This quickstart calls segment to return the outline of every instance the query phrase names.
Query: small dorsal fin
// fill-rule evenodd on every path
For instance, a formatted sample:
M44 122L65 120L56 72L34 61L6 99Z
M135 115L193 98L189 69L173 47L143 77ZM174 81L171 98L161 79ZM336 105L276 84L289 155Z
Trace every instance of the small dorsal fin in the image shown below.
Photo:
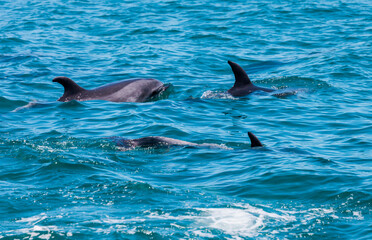
M81 92L86 91L85 89L81 87L72 80L70 78L64 77L57 77L53 79L53 82L57 82L61 84L64 88L64 92L63 96L57 101L67 101L72 100L68 97L77 94Z
M251 147L260 147L264 146L262 144L254 134L250 132L248 132L248 135L250 139L251 143Z
M247 74L242 67L235 63L231 61L228 61L228 63L230 66L235 76L235 83L233 87L241 87L247 85L252 84Z

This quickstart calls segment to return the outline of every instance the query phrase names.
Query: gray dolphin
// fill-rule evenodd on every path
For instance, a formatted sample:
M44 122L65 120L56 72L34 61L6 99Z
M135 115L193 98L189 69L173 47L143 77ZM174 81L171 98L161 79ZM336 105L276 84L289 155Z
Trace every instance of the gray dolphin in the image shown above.
M135 139L130 139L114 138L117 145L123 147L127 149L131 149L139 147L140 148L165 148L174 146L197 147L202 147L221 148L221 145L217 144L212 144L208 143L198 144L171 138L159 136L151 136ZM253 133L247 132L251 142L251 147L262 147L263 145Z
M92 100L105 100L115 102L143 102L158 94L163 91L169 88L161 82L155 79L133 79L125 80L106 85L90 90L85 89L81 87L69 78L65 77L57 77L53 79L53 82L57 82L61 84L64 88L64 93L62 97L58 99L58 101L67 102L73 100L81 101Z
M234 86L230 89L229 88L228 93L235 97L241 97L249 94L255 91L256 91L272 92L276 90L265 88L260 87L253 85L253 84L250 80L246 72L237 64L231 61L227 61L230 66L235 76L235 82Z

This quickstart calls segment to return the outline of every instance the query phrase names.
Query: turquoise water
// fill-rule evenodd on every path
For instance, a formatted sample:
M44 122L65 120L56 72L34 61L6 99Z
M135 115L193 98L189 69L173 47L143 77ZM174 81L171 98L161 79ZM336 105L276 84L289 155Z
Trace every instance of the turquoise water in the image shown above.
M372 81L372 5L371 1L303 1L181 1L12 1L0 1L0 187L0 239L317 239L372 239L371 205L372 201L372 116L371 111ZM51 80L60 75L70 77L87 89L125 79L140 77L155 78L172 85L171 89L156 101L141 103L114 103L98 101L60 103L56 101L63 93L63 87ZM175 138L196 143L217 143L221 148L199 148L139 149L123 152L109 137L137 138L151 135ZM243 98L233 98L224 92L233 85L234 78L227 60L239 63L257 86L279 89L291 88L296 94L280 96L259 92ZM251 149L247 135L248 130L255 134L266 147Z

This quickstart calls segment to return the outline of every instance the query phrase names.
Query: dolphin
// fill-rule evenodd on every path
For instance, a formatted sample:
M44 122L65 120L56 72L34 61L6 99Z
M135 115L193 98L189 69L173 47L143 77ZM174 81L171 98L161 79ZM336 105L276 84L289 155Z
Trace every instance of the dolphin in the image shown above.
M248 135L250 139L251 143L251 148L258 147L263 147L263 145L259 140L252 132L248 132Z
M135 139L130 139L114 138L114 139L118 146L124 147L125 149L144 148L165 148L174 146L195 147L202 147L221 148L221 145L217 144L212 144L208 143L198 144L181 140L166 137L158 136L151 136ZM258 139L253 133L249 132L248 131L248 135L250 139L252 148L257 147L263 147L262 143Z
M231 61L227 61L230 66L235 76L235 81L234 85L230 90L229 88L228 93L235 97L241 97L249 94L255 91L259 91L270 92L276 91L274 89L264 88L253 85L253 84L250 80L246 72L237 64Z
M61 84L64 88L64 93L62 97L57 101L66 102L73 100L81 101L92 100L103 100L115 102L143 102L160 93L167 89L169 86L165 85L161 82L155 79L133 79L125 80L102 86L94 89L88 90L81 87L68 77L57 77L53 79L53 82L57 82Z

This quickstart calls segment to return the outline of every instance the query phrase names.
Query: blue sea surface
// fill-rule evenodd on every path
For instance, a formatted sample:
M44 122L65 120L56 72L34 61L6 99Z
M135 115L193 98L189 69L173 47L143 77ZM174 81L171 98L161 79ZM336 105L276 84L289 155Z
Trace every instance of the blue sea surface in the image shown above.
M369 0L308 1L168 0L121 1L61 0L0 0L0 239L366 239L372 239L372 4ZM67 76L88 89L130 78L154 78L171 85L166 94L145 103L117 103L101 101L65 102L56 101L63 93L63 87L51 80L57 76ZM191 142L218 144L217 148L204 147L138 148L127 152L115 144L111 137L138 138L147 136L163 136ZM225 92L235 83L228 59L242 65L255 85L275 89L284 94L257 92L241 98L232 97ZM247 131L253 132L265 146L251 149ZM293 94L285 94L288 87Z

